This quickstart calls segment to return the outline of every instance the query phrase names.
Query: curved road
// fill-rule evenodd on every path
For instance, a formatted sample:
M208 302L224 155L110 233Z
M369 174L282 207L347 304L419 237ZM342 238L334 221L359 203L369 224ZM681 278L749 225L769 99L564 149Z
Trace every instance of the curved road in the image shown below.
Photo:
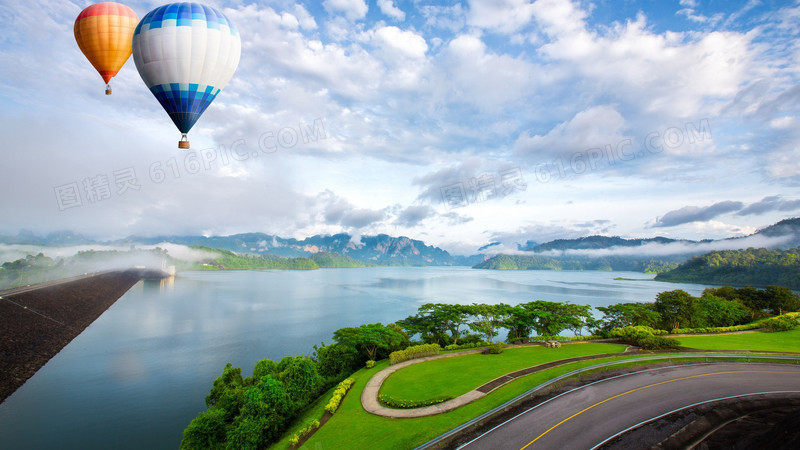
M590 449L613 435L639 423L671 411L696 403L730 396L754 393L800 391L800 367L787 364L742 364L726 363L683 366L654 369L610 378L571 390L524 412L480 436L461 447L472 449Z

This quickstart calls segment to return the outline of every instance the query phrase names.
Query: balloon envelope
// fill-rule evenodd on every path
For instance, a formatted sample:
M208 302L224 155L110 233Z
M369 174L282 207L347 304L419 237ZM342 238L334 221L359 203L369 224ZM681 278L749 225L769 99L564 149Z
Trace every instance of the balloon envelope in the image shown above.
M134 62L144 82L169 115L179 130L185 135L230 79L238 65L241 53L241 43L238 31L223 13L211 7L195 3L174 3L159 7L145 15L136 28L132 41Z
M139 19L135 12L130 8L122 4L110 2L105 2L92 5L84 9L75 20L74 27L74 33L77 44L86 57L99 73L107 85L111 78L116 75L130 56L132 51L131 40Z

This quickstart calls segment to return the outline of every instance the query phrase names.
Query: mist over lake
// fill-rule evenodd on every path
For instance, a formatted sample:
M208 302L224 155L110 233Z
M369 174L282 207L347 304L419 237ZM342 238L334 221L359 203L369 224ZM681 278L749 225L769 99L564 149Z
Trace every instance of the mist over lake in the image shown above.
M331 342L332 333L339 328L377 322L390 323L414 314L420 305L431 302L452 303L516 303L543 300L602 306L621 302L652 301L659 292L680 288L696 296L707 286L654 282L651 275L631 272L517 271L484 271L460 267L380 268L345 269L184 272L173 280L139 282L0 406L0 433L6 448L178 448L184 427L205 407L203 400L226 363L230 362L249 377L256 362L266 357L278 361L284 356L311 355L314 344ZM615 280L618 276L635 280Z

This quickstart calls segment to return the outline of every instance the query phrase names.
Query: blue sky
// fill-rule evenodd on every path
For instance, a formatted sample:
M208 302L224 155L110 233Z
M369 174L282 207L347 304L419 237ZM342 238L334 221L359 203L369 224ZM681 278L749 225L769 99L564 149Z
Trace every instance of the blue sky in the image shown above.
M6 32L0 38L0 121L3 193L0 233L15 234L22 228L40 233L66 229L101 238L172 234L229 234L254 230L293 238L328 233L407 235L464 255L497 240L496 249L514 249L518 243L601 234L628 237L664 236L693 239L743 235L800 212L800 103L800 3L789 1L592 1L540 0L468 1L328 0L321 2L206 2L224 12L239 28L243 44L241 63L233 78L190 133L192 152L176 148L179 133L143 84L131 59L112 81L114 95L103 96L103 82L76 47L72 32L74 19L90 2L40 1L0 5ZM125 1L141 17L162 3Z

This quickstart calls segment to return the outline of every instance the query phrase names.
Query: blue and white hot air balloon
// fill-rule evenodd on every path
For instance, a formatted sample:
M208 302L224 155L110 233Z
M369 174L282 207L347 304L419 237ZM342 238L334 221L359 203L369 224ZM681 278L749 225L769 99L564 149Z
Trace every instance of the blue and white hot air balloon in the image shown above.
M233 75L238 65L241 54L241 40L236 28L223 13L211 7L196 3L172 3L157 8L146 14L135 29L132 44L132 53L137 70L144 82L168 114L182 134L178 148L189 148L187 133Z

